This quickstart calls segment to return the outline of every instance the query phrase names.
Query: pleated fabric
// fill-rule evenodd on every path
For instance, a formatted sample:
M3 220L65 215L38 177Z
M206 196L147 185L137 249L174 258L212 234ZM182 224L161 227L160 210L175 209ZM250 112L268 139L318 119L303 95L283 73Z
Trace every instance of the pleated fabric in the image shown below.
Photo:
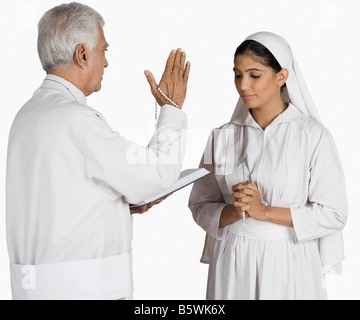
M223 239L215 241L213 253L210 264L207 292L207 299L212 300L218 299L255 300L319 300L326 299L326 292L324 276L321 271L322 265L316 240L297 242L293 229L282 226L254 220L249 217L245 226L246 237L243 237L243 226L241 222L233 224L227 231Z

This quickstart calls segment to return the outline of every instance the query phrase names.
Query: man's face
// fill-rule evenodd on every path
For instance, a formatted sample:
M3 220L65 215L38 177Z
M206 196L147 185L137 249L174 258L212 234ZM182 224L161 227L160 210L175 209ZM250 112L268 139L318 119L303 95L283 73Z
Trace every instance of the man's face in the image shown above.
M87 59L88 59L87 80L85 90L85 95L87 96L94 92L100 91L101 87L101 83L104 72L104 68L108 67L108 62L106 58L105 54L107 50L108 44L106 41L103 30L99 25L99 39L96 47L93 53L90 53Z

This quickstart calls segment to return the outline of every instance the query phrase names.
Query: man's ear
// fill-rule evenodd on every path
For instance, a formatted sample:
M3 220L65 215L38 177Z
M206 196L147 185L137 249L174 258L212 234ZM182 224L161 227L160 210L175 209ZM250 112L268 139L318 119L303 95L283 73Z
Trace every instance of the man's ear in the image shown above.
M88 51L85 45L83 44L78 44L75 49L73 60L79 67L83 68L87 68L88 64L88 58L89 56Z

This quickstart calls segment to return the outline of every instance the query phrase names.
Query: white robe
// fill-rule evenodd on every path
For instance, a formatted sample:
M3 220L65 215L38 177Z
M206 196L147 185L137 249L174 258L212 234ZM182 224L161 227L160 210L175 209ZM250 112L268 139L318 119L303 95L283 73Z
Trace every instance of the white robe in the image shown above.
M291 103L288 108L281 114L264 130L256 123L247 109L242 110L237 123L230 122L218 129L214 129L209 138L200 166L214 172L195 183L189 201L189 206L195 220L207 233L202 262L210 262L207 295L207 299L322 299L327 296L322 284L322 269L330 263L337 264L343 259L342 238L333 246L330 255L327 246L322 251L318 244L323 240L338 234L345 224L347 217L347 200L344 177L339 157L332 136L326 128L308 116L301 113ZM264 204L270 206L290 208L294 227L290 228L267 222L258 221L251 218L245 219L245 228L242 219L224 228L219 228L220 215L225 206L233 203L232 185L249 180L257 183ZM242 237L244 230L246 234L245 242Z
M134 144L112 130L99 112L87 106L84 94L68 81L53 75L48 75L41 86L17 114L11 129L8 148L7 177L7 240L10 259L13 299L117 299L132 295L133 290L131 249L132 233L132 220L128 203L137 203L164 190L176 181L180 172L185 149L186 115L178 109L166 104L161 108L156 131L147 148Z

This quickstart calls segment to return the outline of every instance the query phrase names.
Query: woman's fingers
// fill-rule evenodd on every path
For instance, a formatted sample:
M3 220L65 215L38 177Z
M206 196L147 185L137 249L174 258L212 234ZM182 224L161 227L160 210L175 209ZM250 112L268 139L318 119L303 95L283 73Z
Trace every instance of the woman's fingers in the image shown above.
M244 190L252 190L256 192L258 192L258 188L256 184L256 183L253 182L248 180L245 184L241 183L237 184L232 187L232 191L237 192L241 191L242 193L243 191Z
M246 196L244 195L240 197L233 197L234 200L244 203L251 203L254 199L254 197L250 196Z
M246 184L246 188L247 186L250 190L251 189L255 191L258 191L258 187L257 187L256 183L255 183L251 181L247 181Z
M235 184L237 185L232 186L232 191L239 191L247 187L245 186L247 185L240 183L239 184Z
M233 192L232 197L235 198L239 198L243 197L250 196L254 197L256 195L256 191L253 190L248 188L243 188L245 189L242 189L238 191Z
M236 200L244 203L248 203L253 201L255 197L256 193L254 190L246 188L244 188L238 192L234 192L231 196Z
M239 209L244 212L249 211L251 207L249 204L246 204L236 201L235 200L233 204L235 208Z

